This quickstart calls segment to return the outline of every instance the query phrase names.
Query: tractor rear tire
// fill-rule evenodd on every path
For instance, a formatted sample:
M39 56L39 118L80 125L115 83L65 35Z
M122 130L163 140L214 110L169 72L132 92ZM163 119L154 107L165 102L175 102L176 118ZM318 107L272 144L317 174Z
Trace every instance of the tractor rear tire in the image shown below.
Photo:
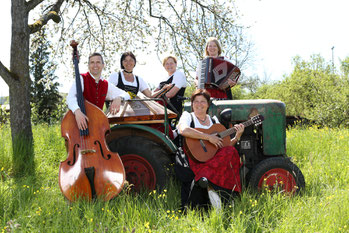
M113 151L119 154L124 165L126 174L126 180L131 184L134 191L138 192L144 189L148 190L152 190L156 189L161 190L165 187L169 179L170 175L169 169L170 159L168 155L160 145L144 137L136 136L125 136L109 143L109 148Z
M291 162L289 158L283 157L273 157L264 160L259 163L250 171L248 184L251 189L261 191L264 189L284 192L290 194L294 194L298 193L305 188L305 182L304 177L301 171L295 164Z

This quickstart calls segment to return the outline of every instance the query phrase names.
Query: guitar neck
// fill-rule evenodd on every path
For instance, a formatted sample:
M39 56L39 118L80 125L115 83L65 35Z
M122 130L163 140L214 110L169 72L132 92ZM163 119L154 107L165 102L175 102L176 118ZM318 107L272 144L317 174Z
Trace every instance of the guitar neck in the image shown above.
M236 130L233 126L232 128L230 128L226 130L219 133L218 134L219 137L223 138L232 134L236 132ZM248 121L241 123L246 127L247 127L253 124L252 120L248 120Z

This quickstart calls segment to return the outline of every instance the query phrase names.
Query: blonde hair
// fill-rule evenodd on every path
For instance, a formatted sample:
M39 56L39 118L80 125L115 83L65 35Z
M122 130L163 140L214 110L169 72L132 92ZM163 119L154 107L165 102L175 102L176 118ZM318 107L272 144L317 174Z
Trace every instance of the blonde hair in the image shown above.
M177 64L177 59L173 56L168 56L164 58L162 63L164 67L165 65L165 64L169 59L173 59L176 64Z
M208 46L210 42L213 42L217 45L218 49L218 56L221 55L222 51L221 46L217 38L215 37L212 37L208 38L208 39L206 43L205 50L205 54L203 55L208 56L209 56L208 50Z

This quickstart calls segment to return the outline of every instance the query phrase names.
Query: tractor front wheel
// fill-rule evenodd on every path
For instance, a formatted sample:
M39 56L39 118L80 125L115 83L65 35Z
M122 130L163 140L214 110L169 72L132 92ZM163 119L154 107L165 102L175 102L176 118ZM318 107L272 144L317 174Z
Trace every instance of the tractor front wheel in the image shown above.
M146 138L137 136L125 136L109 143L109 146L111 150L119 154L125 168L126 176L126 180L132 185L132 189L137 192L143 189L152 190L156 188L162 190L166 184L169 178L169 170L170 158L162 148L156 143Z
M305 182L304 177L302 173L299 168L286 157L272 157L264 160L257 164L252 170L249 177L249 185L253 190L257 190L261 191L264 190L275 191L279 191L284 192L289 194L293 194L297 193L305 187Z

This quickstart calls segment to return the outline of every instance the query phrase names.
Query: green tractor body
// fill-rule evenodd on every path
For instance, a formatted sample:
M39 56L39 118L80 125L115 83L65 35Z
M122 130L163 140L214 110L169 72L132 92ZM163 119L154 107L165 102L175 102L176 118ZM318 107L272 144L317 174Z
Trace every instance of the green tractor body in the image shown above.
M263 155L268 156L286 155L286 132L285 103L275 100L231 100L229 101L214 101L210 108L210 114L213 115L219 116L222 110L230 108L232 109L231 118L231 123L238 123L246 121L252 116L258 113L264 117L264 120L261 126L262 127L262 131L261 135L263 139L262 144L263 151Z

